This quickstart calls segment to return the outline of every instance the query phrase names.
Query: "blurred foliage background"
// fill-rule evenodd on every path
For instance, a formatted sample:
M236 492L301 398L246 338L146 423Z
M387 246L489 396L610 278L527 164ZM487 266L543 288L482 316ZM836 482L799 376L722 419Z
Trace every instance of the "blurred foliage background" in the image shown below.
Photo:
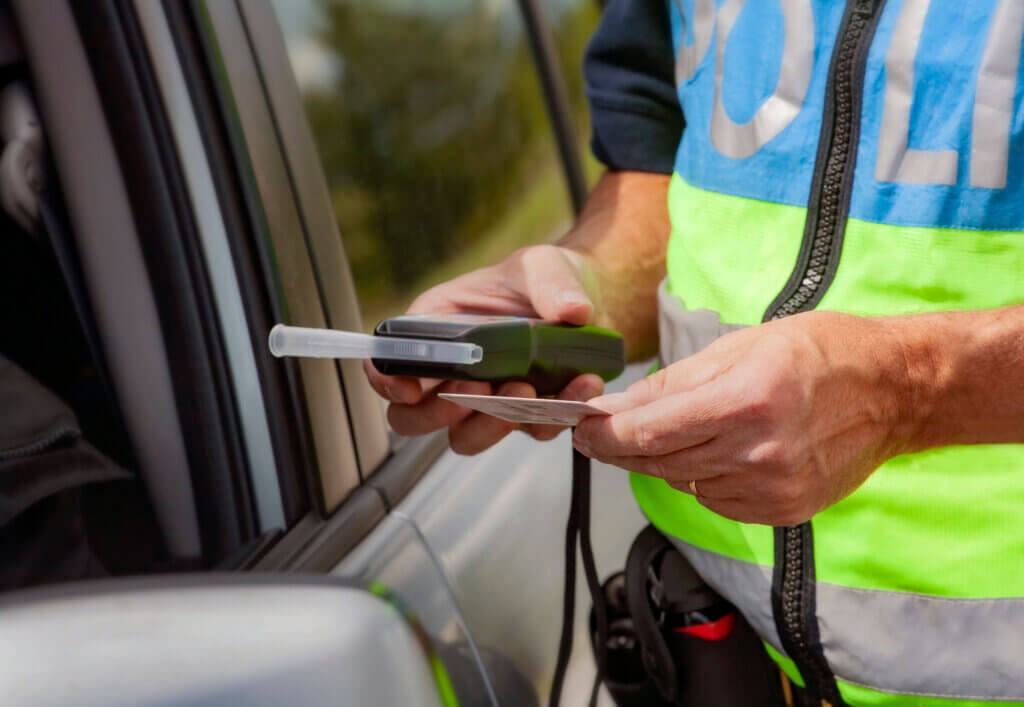
M274 0L330 187L334 208L358 290L367 329L385 317L402 311L419 291L464 271L491 263L520 245L554 239L571 224L571 208L537 75L515 0ZM584 156L589 132L581 69L583 52L601 14L597 0L543 0L544 11L553 32ZM595 179L600 167L588 156L588 178Z

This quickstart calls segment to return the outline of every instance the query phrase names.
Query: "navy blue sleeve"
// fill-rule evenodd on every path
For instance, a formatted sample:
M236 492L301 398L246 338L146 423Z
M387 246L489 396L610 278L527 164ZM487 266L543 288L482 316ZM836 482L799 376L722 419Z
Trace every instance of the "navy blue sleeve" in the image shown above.
M592 149L597 159L612 169L644 171L669 174L673 171L675 155L685 122L676 92L674 73L674 57L666 0L609 0L600 24L587 49L583 69L593 128Z

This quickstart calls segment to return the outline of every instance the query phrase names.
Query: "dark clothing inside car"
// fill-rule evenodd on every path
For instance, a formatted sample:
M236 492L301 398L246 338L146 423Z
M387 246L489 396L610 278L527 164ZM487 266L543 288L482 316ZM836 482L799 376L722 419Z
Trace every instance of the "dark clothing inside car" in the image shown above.
M82 502L82 489L87 485L132 478L129 474L84 440L76 416L60 399L6 358L0 357L0 588L9 589L48 582L103 576L107 573L91 549Z

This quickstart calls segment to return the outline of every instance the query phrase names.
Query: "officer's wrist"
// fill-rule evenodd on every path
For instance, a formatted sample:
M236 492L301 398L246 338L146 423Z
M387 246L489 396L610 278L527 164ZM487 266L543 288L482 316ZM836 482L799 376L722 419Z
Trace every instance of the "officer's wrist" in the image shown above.
M903 377L907 400L902 417L908 451L960 444L1024 442L1024 336L1024 306L995 310L928 314L889 318L888 324L900 349L905 371Z
M949 443L944 441L947 432L939 423L940 417L937 412L948 373L946 353L932 324L918 316L881 317L877 321L885 332L886 349L891 352L893 391L897 409L892 431L894 451L901 454L921 451Z
M854 414L880 435L871 444L880 461L933 446L928 440L928 423L934 403L933 378L930 368L932 352L926 342L917 340L917 327L905 317L867 317L818 310L793 316L811 335L827 364L826 374L846 382L839 404L859 406L859 412Z

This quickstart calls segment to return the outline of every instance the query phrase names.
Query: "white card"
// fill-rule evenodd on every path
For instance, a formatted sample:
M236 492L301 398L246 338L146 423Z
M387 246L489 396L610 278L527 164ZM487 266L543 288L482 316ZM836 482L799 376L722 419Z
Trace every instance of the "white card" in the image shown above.
M564 425L574 425L587 416L611 414L586 403L540 398L541 399L484 395L473 395L440 393L438 397L510 422Z

